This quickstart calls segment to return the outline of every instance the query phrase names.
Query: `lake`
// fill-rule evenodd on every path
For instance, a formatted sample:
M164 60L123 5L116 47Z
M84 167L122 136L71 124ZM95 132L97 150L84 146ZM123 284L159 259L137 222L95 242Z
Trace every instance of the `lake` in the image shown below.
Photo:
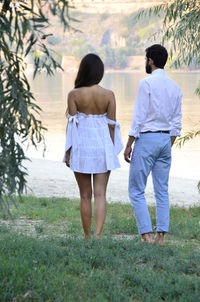
M44 158L50 160L61 161L63 156L65 140L66 119L65 114L67 103L67 94L73 87L75 74L58 73L53 77L48 77L44 74L37 76L35 80L31 80L31 86L37 100L37 104L42 108L41 119L48 130L45 135L47 149L45 153ZM109 72L105 74L100 86L113 90L116 96L117 108L117 119L120 123L124 144L126 143L127 137L131 122L138 83L146 74L138 71L132 72ZM196 96L194 92L200 78L198 72L171 72L166 72L179 86L183 93L183 103L182 107L183 115L182 125L183 123L182 135L190 130L200 128L200 99ZM180 149L174 146L173 149L173 160L171 172L171 176L195 179L200 179L200 136L187 143ZM27 152L28 157L42 158L42 147L37 150L31 147ZM123 154L120 154L120 161L123 169L128 169L128 164L123 159Z

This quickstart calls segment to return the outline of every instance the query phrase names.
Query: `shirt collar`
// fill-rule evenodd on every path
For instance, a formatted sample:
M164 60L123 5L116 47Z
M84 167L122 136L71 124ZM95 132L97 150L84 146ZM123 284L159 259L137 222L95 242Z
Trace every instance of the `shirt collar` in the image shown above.
M157 69L156 69L151 73L152 75L155 74L153 75L158 74L165 75L165 73L164 69L159 68Z

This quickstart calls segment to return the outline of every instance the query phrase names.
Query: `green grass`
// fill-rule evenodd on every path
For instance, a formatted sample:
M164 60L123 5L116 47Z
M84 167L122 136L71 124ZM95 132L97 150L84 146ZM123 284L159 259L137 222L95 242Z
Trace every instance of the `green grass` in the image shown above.
M99 241L92 240L88 241L83 239L83 233L81 225L78 200L70 200L62 198L44 198L24 197L20 202L17 198L18 209L12 208L13 222L1 209L0 220L0 301L35 301L100 302L111 301L115 302L144 301L154 302L161 301L200 302L200 207L187 209L177 208L171 208L170 234L166 236L166 246L162 248L156 245L141 244L140 240L130 205L117 203L107 205L107 216L102 236ZM150 207L153 225L155 223L155 207ZM5 222L9 222L9 226L5 226Z
M83 236L83 234L80 217L79 200L76 199L72 200L64 198L46 198L24 197L21 200L16 197L17 210L13 205L11 209L12 216L14 220L10 225L14 228L20 229L22 233L27 233L31 232L32 234L55 235ZM169 238L178 239L200 241L200 207L192 207L188 209L175 207L171 207L170 220L170 231ZM130 204L112 203L107 205L107 216L103 231L103 235L110 235L123 234L128 235L137 234L137 228ZM155 226L156 221L155 216L155 207L149 207L151 217L153 226ZM9 219L8 213L0 209L0 219ZM19 226L22 216L23 218L23 225ZM92 224L92 232L94 232L94 224Z

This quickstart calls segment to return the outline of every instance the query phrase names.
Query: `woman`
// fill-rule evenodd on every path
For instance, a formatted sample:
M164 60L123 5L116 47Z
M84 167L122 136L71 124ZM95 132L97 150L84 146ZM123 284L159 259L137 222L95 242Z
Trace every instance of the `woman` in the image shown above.
M88 54L82 59L75 82L75 87L68 95L68 122L66 139L65 156L64 160L67 166L73 170L80 190L80 209L83 229L86 238L91 238L91 224L92 208L91 204L92 194L94 190L95 216L95 238L98 239L101 233L106 214L106 189L111 169L112 170L120 167L117 155L123 148L120 132L120 127L116 120L116 108L115 97L112 91L105 89L98 85L102 78L104 73L104 65L100 58L94 54ZM93 190L92 187L92 175L93 177Z

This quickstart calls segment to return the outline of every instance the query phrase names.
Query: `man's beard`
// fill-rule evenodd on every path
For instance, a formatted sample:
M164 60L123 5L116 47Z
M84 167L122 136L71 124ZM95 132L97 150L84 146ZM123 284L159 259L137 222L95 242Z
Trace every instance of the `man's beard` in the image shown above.
M146 73L149 74L153 73L152 72L152 69L150 65L147 63L146 62L145 70L146 68Z

